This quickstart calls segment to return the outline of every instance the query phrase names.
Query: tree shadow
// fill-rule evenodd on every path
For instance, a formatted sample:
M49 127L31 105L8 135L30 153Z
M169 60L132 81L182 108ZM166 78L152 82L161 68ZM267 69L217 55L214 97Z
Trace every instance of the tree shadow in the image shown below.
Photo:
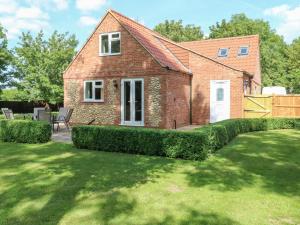
M174 160L170 160L156 157L134 156L132 155L94 152L81 150L74 150L70 145L50 143L42 146L26 145L6 144L6 149L0 151L0 158L4 159L8 156L8 160L0 161L1 180L9 185L0 192L0 223L11 224L58 224L65 215L76 206L78 196L101 193L95 207L101 210L100 220L105 222L104 224L117 216L121 213L128 213L133 210L136 203L134 199L130 199L126 196L115 189L128 188L155 181L162 174L172 170ZM14 158L9 159L10 151L17 146L20 152L15 153L22 158ZM35 203L39 201L45 197L44 203L37 206ZM21 213L18 214L17 206L21 209Z
M208 186L213 189L218 189L224 191L232 191L239 190L245 187L250 187L258 182L262 183L264 189L268 192L275 192L282 195L295 196L300 196L300 143L299 133L295 131L284 132L280 131L272 131L268 132L257 132L240 136L214 156L206 162L200 163L196 163L194 171L187 171L187 178L191 186Z
M186 214L185 218L178 219L171 215L167 215L161 220L153 219L146 223L146 225L199 225L239 225L240 223L224 216L219 215L214 213L204 213L200 212L188 207L182 205L182 209Z

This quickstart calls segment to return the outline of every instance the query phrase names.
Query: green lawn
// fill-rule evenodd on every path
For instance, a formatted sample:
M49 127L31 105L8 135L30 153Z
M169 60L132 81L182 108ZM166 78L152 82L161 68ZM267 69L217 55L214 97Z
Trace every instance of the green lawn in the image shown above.
M276 225L291 224L300 224L300 131L292 130L260 132L241 135L218 153L203 162L197 162L151 157L78 150L69 145L53 143L38 145L0 143L0 224L22 225L55 224L85 225L112 224L116 225L137 224L171 224L206 224L215 225L244 224L254 225L272 224Z

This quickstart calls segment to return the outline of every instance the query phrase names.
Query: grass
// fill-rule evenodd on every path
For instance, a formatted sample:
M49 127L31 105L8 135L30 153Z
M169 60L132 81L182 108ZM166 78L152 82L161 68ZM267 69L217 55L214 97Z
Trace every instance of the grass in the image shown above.
M260 132L241 135L215 155L203 162L195 162L162 158L79 150L74 149L71 145L54 143L38 145L0 143L0 224L21 225L58 224L82 225L115 224L154 224L192 224L229 225L272 224L276 225L291 224L300 224L300 131L292 130Z

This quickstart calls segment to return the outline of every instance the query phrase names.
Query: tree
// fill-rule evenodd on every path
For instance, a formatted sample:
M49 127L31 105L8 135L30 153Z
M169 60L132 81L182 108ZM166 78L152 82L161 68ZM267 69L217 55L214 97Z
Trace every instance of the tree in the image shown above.
M263 20L259 19L254 20L249 18L244 14L236 14L231 17L230 21L222 20L221 23L217 23L209 28L210 32L209 38L219 38L236 36L247 35L259 34L260 38L261 63L263 84L264 86L287 85L287 46L283 39L283 37L278 35L275 30L271 29L269 23Z
M9 66L11 62L11 54L9 50L8 49L8 41L6 36L5 31L1 25L0 23L0 91L5 86L7 81L8 83L10 76L8 69L9 71Z
M13 66L14 70L14 74L18 81L15 85L20 91L20 97L30 100L38 101L42 101L53 104L61 103L63 100L63 72L71 61L76 53L75 49L78 43L74 35L69 35L68 33L60 34L56 31L46 40L45 40L43 31L40 31L35 38L30 32L23 33L17 47L14 48Z
M177 21L171 20L167 20L163 23L161 23L155 26L154 31L155 31L168 38L176 42L189 41L191 41L203 39L203 33L200 26L190 25L183 26L182 21L182 20Z
M290 45L288 49L288 76L287 78L289 87L288 85L288 88L294 93L300 93L300 37L299 37L293 41Z

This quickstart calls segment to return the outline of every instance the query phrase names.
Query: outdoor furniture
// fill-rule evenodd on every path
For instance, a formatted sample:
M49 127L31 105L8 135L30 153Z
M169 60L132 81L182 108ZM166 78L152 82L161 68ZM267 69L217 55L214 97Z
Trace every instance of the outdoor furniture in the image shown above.
M10 120L14 120L14 116L12 110L8 109L2 109L2 111L6 119Z
M51 123L51 112L47 110L43 109L39 109L41 110L37 110L37 120L41 121L45 121Z
M8 108L1 108L2 113L4 114L4 110L8 110Z
M54 125L57 124L57 131L58 131L60 127L59 124L62 123L65 125L68 130L69 130L69 122L73 112L73 109L67 108L61 108L60 107L59 112L56 118L53 118L53 131L54 129Z
M38 111L41 110L47 110L43 107L38 107L34 108L34 110L32 118L34 120L38 120Z

